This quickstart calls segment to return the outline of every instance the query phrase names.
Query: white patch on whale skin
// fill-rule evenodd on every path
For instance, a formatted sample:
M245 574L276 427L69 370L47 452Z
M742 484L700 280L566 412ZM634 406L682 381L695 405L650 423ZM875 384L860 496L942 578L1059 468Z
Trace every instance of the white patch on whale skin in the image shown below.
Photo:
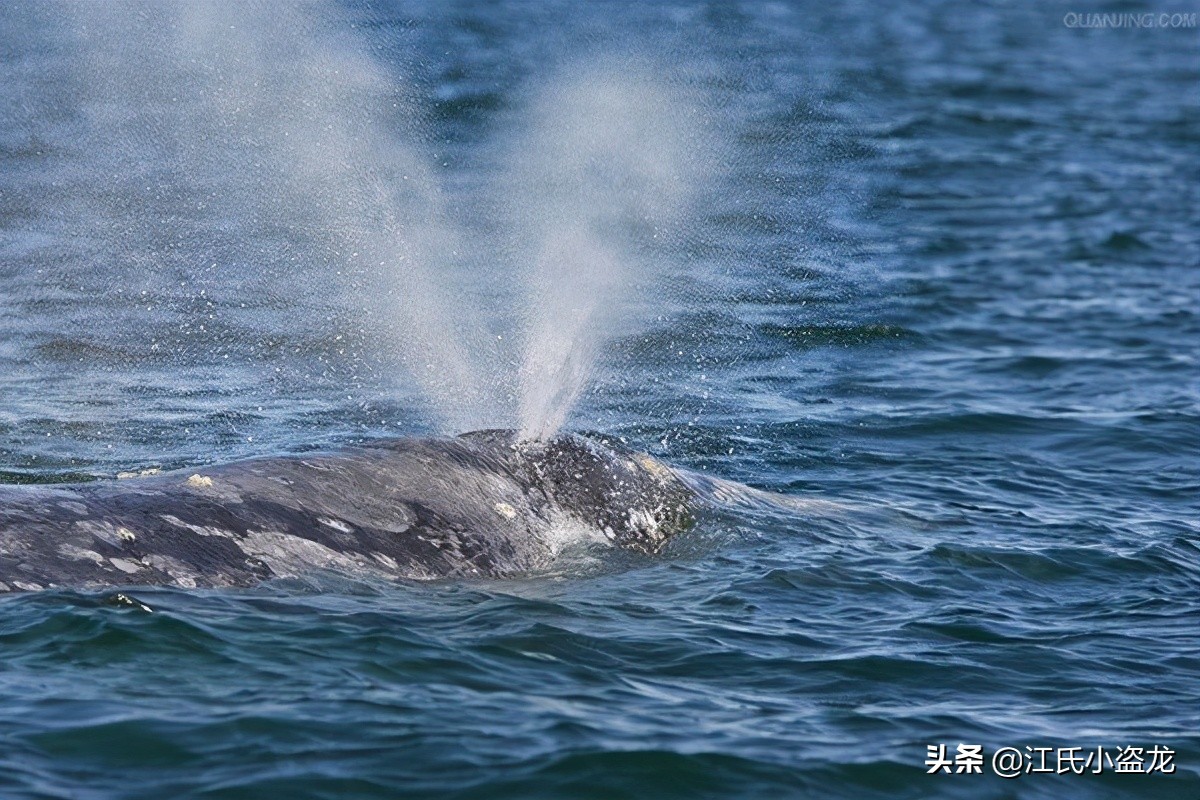
M169 556L155 554L144 557L142 561L148 566L168 574L181 588L196 588L198 584L197 579L197 573L181 562Z
M12 585L21 590L28 591L39 591L44 588L41 584L32 582L12 580Z
M134 539L131 531L103 520L89 519L73 522L73 527L116 548L121 548L128 542Z
M261 560L277 577L293 577L315 569L328 569L354 573L379 572L364 559L352 557L305 538L274 531L250 531L238 542L245 553Z
M631 528L640 532L644 532L656 540L660 539L659 530L659 524L652 513L648 509L636 508L628 510L628 519Z
M197 473L191 475L182 482L182 486L189 491L196 492L208 498L231 504L240 504L244 502L242 491L237 481L232 482ZM255 470L250 474L258 474Z
M555 558L569 548L594 544L602 544L607 547L613 545L605 531L594 524L587 523L569 514L558 513L553 515L546 527L539 532L538 540L550 558Z
M90 561L97 564L103 564L105 560L104 556L95 551L83 548L67 543L63 543L58 546L57 550L58 554L65 558L78 561Z
M162 469L156 468L152 468L135 471L128 471L118 472L115 476L117 480L125 480L156 475L160 473Z
M123 572L131 574L139 571L143 569L143 565L137 562L128 559L118 558L110 558L109 560L112 565Z
M393 558L383 553L378 552L374 552L370 554L374 559L387 568L392 571L395 572L399 570L399 565Z
M517 515L517 511L513 506L505 502L497 502L494 506L494 510L502 517L507 520L513 520Z
M75 514L82 516L86 516L89 512L87 506L79 502L63 500L57 503L58 507Z
M206 497L230 504L240 504L245 501L238 486L227 481L219 481L210 476L197 473L190 476L182 485L187 489L199 493Z
M635 462L626 462L630 468L635 472L637 466L641 466L645 471L649 473L660 483L665 484L670 482L674 475L670 468L661 462L647 454L642 453L635 456Z
M167 514L163 514L158 516L170 524L174 526L190 530L202 536L209 536L236 539L236 535L231 531L226 529L210 526L200 526L190 524L172 515Z
M353 527L341 521L325 517L319 517L318 520L321 524L343 533L348 534L353 533Z

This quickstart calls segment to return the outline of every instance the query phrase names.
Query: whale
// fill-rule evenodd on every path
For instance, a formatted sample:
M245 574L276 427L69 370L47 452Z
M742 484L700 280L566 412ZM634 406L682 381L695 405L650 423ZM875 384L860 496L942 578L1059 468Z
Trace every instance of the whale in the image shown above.
M429 580L462 577L502 578L534 572L550 564L566 542L579 533L610 546L649 555L659 553L671 537L693 526L695 494L672 467L611 439L567 433L542 441L523 441L511 430L486 430L449 437L388 438L328 451L248 459L211 467L70 484L0 486L0 592L128 586L247 587L277 578L297 578L320 570L387 579Z

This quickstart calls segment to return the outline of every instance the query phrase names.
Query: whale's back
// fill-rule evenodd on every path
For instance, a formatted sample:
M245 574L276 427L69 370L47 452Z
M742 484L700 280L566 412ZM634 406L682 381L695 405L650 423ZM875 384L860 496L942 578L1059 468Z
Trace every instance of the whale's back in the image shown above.
M576 436L562 436L545 443L518 443L511 432L487 431L451 439L393 439L328 453L249 460L226 465L125 480L50 487L0 487L0 590L119 584L168 584L186 586L237 586L318 569L415 579L461 576L500 576L532 571L552 558L560 540L553 532L567 522L586 527L613 544L652 553L688 522L685 487L656 462Z

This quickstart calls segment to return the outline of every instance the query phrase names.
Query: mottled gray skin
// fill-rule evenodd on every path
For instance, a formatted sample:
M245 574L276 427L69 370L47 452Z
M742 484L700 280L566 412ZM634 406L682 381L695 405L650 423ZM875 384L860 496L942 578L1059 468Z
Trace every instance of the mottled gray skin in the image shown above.
M545 443L517 443L511 431L481 431L450 439L396 439L327 453L251 460L220 466L123 480L52 486L0 486L0 591L98 587L116 585L247 586L269 578L298 576L319 569L396 578L423 579L456 576L505 576L534 570L550 562L568 530L591 531L594 537L641 552L657 552L670 535L690 525L690 492L669 469L647 456L613 448L582 437L565 434Z

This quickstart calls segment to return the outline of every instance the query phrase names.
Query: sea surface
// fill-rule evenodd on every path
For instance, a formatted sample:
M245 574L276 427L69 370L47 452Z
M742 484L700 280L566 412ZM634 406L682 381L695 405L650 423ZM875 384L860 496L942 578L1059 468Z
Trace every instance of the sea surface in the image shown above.
M506 292L518 283L488 257L503 236L506 168L540 153L517 147L533 96L579 65L613 59L687 95L679 106L707 144L690 153L692 199L641 255L663 268L621 278L630 315L597 349L594 372L566 427L619 437L679 468L818 503L795 508L757 503L713 511L655 558L596 553L518 579L382 583L318 574L244 590L58 590L0 596L0 798L1054 798L1200 798L1200 27L1068 27L1067 12L1196 13L1188 4L929 3L389 3L327 7L317 24L292 7L169 6L5 4L0 10L0 482L85 480L335 446L385 436L452 432L379 308L347 242L379 243L396 224L422 230L450 218L460 238L433 241L464 290L453 294L453 317L520 329ZM1111 756L1130 746L1173 751L1171 774L1121 774L1102 758L1083 774L995 775L991 756L1002 747L1100 749ZM440 202L393 200L395 219L360 218L361 205L339 205L361 174L402 195L407 175L375 165L399 141ZM929 747L982 746L982 774L928 774ZM289 162L272 143L287 128L314 132L311 159ZM652 125L612 158L656 152ZM402 290L386 303L426 302Z

